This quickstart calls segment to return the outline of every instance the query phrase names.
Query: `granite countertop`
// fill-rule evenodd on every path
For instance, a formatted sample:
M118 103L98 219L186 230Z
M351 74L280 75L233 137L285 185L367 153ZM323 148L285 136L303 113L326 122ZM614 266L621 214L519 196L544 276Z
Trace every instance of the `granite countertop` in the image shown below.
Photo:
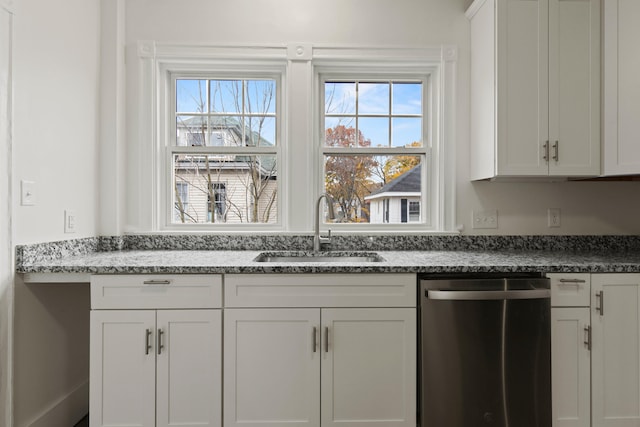
M222 245L217 240L213 246L224 247L220 249L210 247L212 242L195 244L192 239L187 239L178 244L172 239L162 239L163 243L145 238L138 240L113 247L111 242L85 240L42 245L19 247L16 269L18 273L114 274L193 273L452 273L479 272L640 272L640 238L614 237L605 238L565 238L559 247L557 240L516 237L511 239L479 238L441 241L430 237L425 247L424 242L411 239L408 245L388 241L368 245L358 244L368 252L376 252L385 259L379 262L256 262L255 258L263 252L304 249L309 242L303 238L298 246L290 241L267 244L263 241L248 250L239 250L231 244ZM354 251L347 245L342 245L341 250ZM395 250L379 250L380 247L391 247ZM89 248L78 249L88 244Z

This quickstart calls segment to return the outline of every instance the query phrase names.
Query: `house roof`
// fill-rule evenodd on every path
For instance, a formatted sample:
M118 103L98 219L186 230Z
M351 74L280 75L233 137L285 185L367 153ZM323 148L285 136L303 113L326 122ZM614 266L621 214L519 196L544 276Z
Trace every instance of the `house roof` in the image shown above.
M396 178L372 193L364 199L372 199L380 196L385 193L401 193L405 194L410 193L421 193L421 168L422 164L419 164Z

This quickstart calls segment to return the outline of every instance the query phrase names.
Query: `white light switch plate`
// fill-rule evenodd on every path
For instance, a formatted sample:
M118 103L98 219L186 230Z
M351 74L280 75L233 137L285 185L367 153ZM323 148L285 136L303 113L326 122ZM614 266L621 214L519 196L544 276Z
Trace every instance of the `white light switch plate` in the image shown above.
M75 210L65 210L64 213L64 232L67 233L75 233L76 231L76 215Z
M32 206L36 204L36 197L35 182L26 180L21 180L21 206Z

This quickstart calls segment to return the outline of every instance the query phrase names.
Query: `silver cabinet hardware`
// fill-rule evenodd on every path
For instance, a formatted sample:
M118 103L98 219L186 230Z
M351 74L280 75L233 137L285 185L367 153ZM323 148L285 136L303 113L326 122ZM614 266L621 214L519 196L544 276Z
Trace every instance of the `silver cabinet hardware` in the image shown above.
M151 335L152 333L150 329L146 329L145 334L145 354L148 355L152 347L150 341Z
M556 140L553 145L554 154L552 158L557 162L559 161L559 142L560 141Z
M544 152L543 159L548 162L549 160L549 141L546 141L543 146L544 150Z
M145 285L170 285L172 281L168 280L146 280L142 283Z
M561 283L577 283L575 284L582 283L586 283L586 280L582 279L565 279L563 278L558 281Z
M329 348L329 327L325 327L325 337L324 341L325 347L325 352L327 352L328 354Z
M160 355L164 346L162 342L162 337L163 339L164 332L162 329L158 329L157 334L157 349L158 355Z
M584 332L585 334L584 339L584 343L589 351L591 351L592 346L591 339L591 327L588 325L584 327Z
M595 309L600 313L600 316L603 316L604 312L604 291L600 290L597 294L596 292L596 305Z
M313 353L316 353L317 351L317 327L314 326L312 329L312 347Z

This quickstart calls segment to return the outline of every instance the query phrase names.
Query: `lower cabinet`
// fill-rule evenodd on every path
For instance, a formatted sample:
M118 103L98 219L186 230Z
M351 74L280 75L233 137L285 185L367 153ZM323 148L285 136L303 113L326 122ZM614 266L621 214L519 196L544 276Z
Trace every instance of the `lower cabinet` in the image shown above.
M208 426L215 427L220 426L221 403L221 310L96 310L91 313L91 382L90 421L92 427L123 426Z
M592 297L591 320L593 331L592 377L592 414L594 427L640 427L640 274L592 274Z
M181 427L194 426L221 427L222 377L222 315L220 309L185 309L181 306L199 305L220 306L221 296L215 296L216 290L221 294L221 278L213 276L171 277L112 276L92 278L92 296L90 358L90 427ZM178 308L156 309L135 309L130 307L148 305L147 299L157 306ZM128 306L123 310L113 307Z
M552 291L552 360L553 427L640 427L640 274L617 274L550 274Z
M224 342L225 376L224 383L224 423L226 427L243 426L287 425L292 427L305 426L415 426L416 390L416 310L411 308L344 308L322 309L288 308L259 309L225 309Z

